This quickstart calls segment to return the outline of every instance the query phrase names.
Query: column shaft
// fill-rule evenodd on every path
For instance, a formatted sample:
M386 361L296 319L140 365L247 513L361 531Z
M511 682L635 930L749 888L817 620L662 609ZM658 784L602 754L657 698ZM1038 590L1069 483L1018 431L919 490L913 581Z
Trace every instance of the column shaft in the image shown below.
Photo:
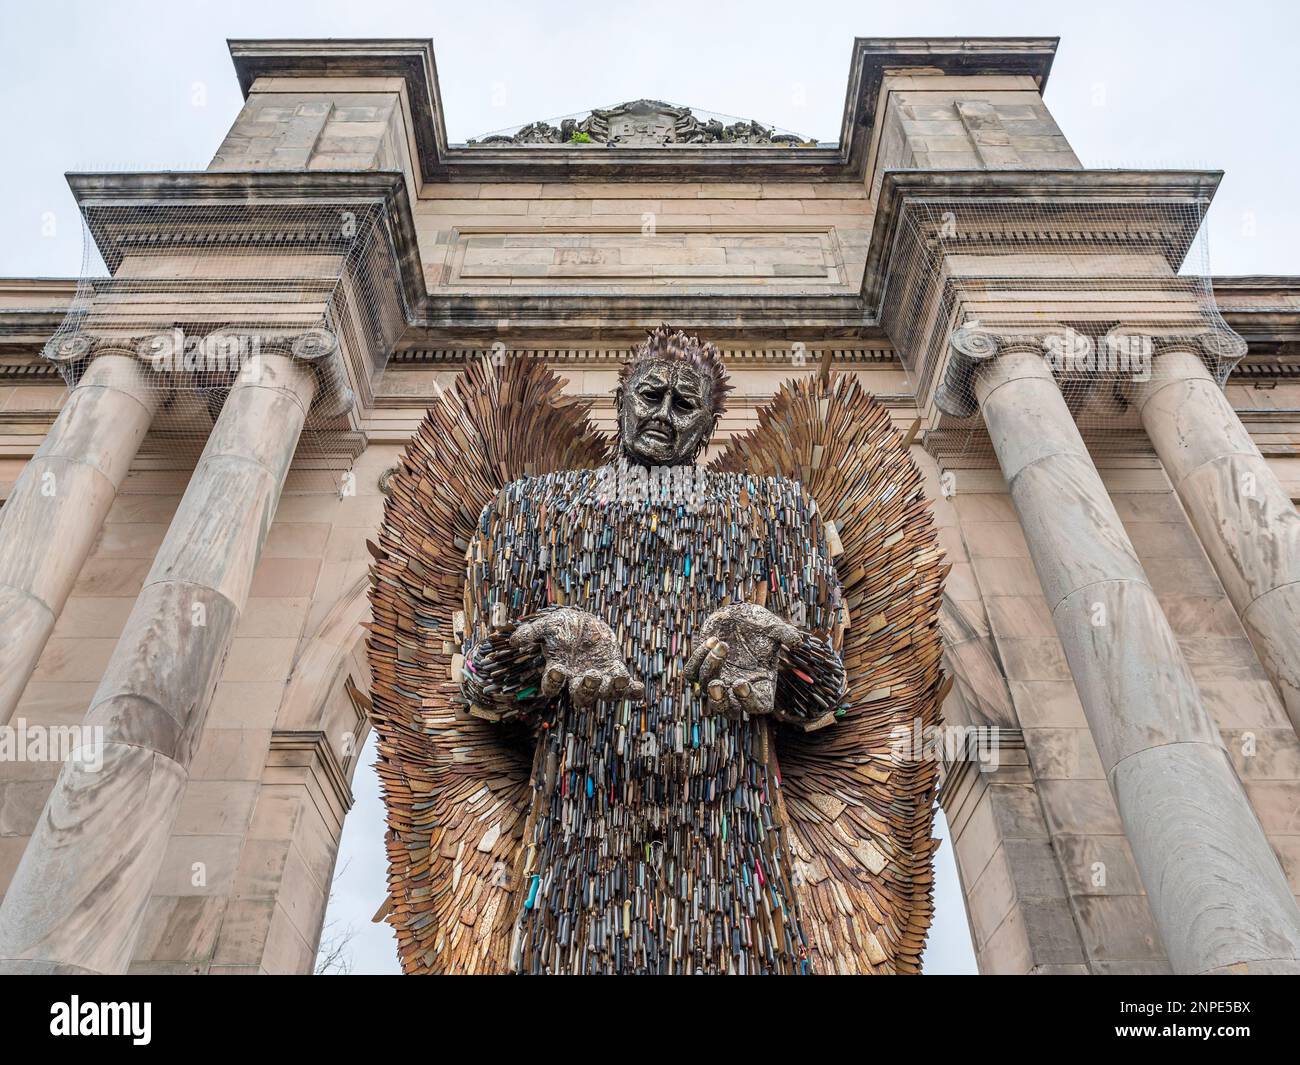
M0 724L9 721L153 417L159 401L159 391L150 384L148 369L129 356L105 353L92 359L82 379L73 389L44 441L22 472L0 515L0 650Z
M1233 771L1216 728L1201 700L1174 636L1047 365L1037 352L1011 351L981 368L975 381L976 394L1116 801L1164 946L1176 972L1300 972L1300 913L1277 859Z
M1300 733L1300 514L1200 358L1190 350L1172 350L1157 358L1151 380L1136 397L1143 423L1199 538L1265 668L1277 686L1292 724Z
M265 355L259 378L237 383L228 397L89 708L84 725L103 729L102 766L95 773L75 757L65 763L0 909L0 972L125 972L176 815L211 698L251 582L316 385L312 368L279 355Z

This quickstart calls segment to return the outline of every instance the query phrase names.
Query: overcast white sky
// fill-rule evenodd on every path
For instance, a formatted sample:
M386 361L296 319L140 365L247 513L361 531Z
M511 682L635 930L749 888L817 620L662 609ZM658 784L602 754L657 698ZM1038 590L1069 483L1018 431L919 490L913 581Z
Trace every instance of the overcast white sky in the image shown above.
M74 276L82 266L81 228L62 174L70 170L203 169L239 110L241 99L224 41L230 37L432 37L449 135L454 142L498 129L645 96L766 122L826 141L838 138L853 36L1058 35L1062 40L1044 99L1085 165L1097 167L1207 167L1227 171L1210 216L1210 269L1217 274L1300 274L1300 214L1295 205L1300 146L1295 117L1300 4L1253 0L979 2L725 2L429 3L376 0L279 0L275 2L44 2L6 7L0 39L0 113L4 113L7 164L0 171L0 276ZM384 895L383 819L368 755L353 784L359 800L348 820L331 920L360 931L351 946L356 972L396 971L388 929L368 923ZM945 843L939 866L937 917L926 962L931 973L973 971L973 960L954 869Z

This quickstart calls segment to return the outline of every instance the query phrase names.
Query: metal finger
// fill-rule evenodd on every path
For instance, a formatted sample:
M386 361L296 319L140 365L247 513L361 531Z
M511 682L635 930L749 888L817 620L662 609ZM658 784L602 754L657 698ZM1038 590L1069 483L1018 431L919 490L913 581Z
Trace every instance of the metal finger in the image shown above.
M593 670L579 675L572 676L569 687L571 700L576 707L583 708L590 706L595 700L599 687L599 677Z
M685 676L688 681L698 680L698 671L706 656L718 642L718 637L708 637L696 646L685 667Z
M731 687L731 694L737 707L741 710L751 714L757 712L754 689L747 679L742 678L736 681Z
M803 639L803 633L794 626L780 621L776 630L775 637L781 645L787 648L793 648L799 646Z
M581 687L589 694L593 696L601 689L602 683L602 678L599 672L595 670L586 670L581 674L580 679Z
M721 680L714 679L707 686L708 709L711 714L724 714L727 710L727 692L726 687Z
M541 620L523 623L509 636L510 645L524 649L536 648L542 641Z
M713 647L708 651L699 667L698 673L699 683L706 684L713 678L717 676L726 660L729 652L729 646L725 641L717 640Z
M558 694L564 687L569 678L568 674L565 669L557 665L551 665L544 671L540 687L540 692L543 697L549 698Z

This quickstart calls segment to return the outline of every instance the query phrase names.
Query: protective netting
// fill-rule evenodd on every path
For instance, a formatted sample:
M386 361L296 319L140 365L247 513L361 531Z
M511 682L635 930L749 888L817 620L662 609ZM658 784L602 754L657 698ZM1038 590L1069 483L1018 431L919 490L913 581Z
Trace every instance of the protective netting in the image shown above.
M1161 374L1160 352L1180 342L1195 349L1221 385L1244 352L1244 344L1228 328L1216 306L1207 267L1208 251L1202 223L1206 201L1192 197L1153 196L1130 200L1050 202L956 196L909 202L902 212L881 317L918 397L926 398L931 417L926 443L935 454L968 462L991 461L991 449L970 388L979 359L1010 346L1037 351L1048 362L1086 441L1094 453L1146 452L1150 449L1133 404L1134 391ZM949 341L959 329L973 357L952 356Z
M82 275L67 315L43 351L73 388L98 358L116 356L96 373L110 384L140 391L158 408L133 468L136 472L192 468L229 393L240 378L257 374L262 356L280 353L308 361L319 380L285 489L286 493L348 492L350 466L365 445L356 414L355 392L371 393L407 320L381 203L209 203L83 205L85 244ZM146 476L126 480L123 492L157 490Z

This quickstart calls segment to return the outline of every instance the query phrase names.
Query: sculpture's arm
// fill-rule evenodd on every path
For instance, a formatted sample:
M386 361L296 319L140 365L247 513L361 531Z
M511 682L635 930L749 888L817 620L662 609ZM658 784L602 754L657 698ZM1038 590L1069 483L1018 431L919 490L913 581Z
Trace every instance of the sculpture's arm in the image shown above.
M551 699L541 694L540 679L545 660L539 650L533 647L522 648L510 642L515 626L504 626L498 629L467 637L461 677L461 692L465 703L474 715L492 720L531 719L535 713L547 706Z
M501 516L531 502L531 494L518 485L509 485L483 511L467 553L467 569L463 619L463 660L460 677L461 693L472 714L492 720L529 719L549 701L539 694L542 657L535 649L510 644L510 637L520 620L544 608L546 599L535 592L525 566L539 548L532 523L514 523Z
M474 715L494 720L529 719L552 704L566 687L575 706L589 706L600 698L626 694L637 699L644 687L630 677L611 629L601 619L585 611L548 604L545 556L537 520L501 522L497 503L485 507L475 539L470 546L466 590L464 661L461 674L461 694Z
M826 638L804 630L797 645L785 649L778 678L775 715L784 720L797 722L807 727L828 724L843 713L843 704L847 689L845 669L840 655Z

